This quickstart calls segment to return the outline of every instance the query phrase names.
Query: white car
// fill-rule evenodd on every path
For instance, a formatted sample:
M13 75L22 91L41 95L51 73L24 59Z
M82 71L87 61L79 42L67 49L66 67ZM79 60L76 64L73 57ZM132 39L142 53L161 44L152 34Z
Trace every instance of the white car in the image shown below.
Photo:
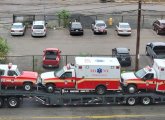
M46 25L45 21L34 21L32 26L31 29L31 35L32 37L37 36L46 36L47 32Z
M119 25L116 25L116 30L119 36L120 35L131 35L131 28L129 24L130 23L119 22Z
M92 25L92 29L94 34L98 33L102 33L107 34L107 27L106 23L102 20L95 20L93 24Z
M11 35L24 35L25 31L25 25L22 23L13 23L11 29Z

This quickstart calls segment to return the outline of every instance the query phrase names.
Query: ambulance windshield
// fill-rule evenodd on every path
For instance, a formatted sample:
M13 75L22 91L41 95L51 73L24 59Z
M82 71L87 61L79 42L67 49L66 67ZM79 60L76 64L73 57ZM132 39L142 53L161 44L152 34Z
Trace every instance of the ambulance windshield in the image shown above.
M56 72L55 70L54 75L57 77L59 77L65 72L63 68L58 71Z
M135 71L135 76L138 78L142 78L146 75L146 71L143 69L140 70L136 72Z

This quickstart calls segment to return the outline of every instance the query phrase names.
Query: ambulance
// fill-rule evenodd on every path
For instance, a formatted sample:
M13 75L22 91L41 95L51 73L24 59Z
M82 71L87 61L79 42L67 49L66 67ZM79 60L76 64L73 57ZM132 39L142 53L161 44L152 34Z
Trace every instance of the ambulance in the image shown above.
M98 94L106 94L104 93L108 90L119 90L121 89L120 84L120 65L117 59L118 58L104 57L75 57L75 65L71 64L69 64L65 66L60 70L59 71L55 71L43 73L41 75L41 79L42 83L46 88L47 92L51 93L55 91L55 89L65 89L84 90L90 90L94 91Z
M132 72L122 73L121 76L121 83L123 87L123 89L129 93L134 93L142 90L149 91L154 91L165 92L165 59L154 59L154 62L152 67L146 66L146 67L141 69L136 72Z

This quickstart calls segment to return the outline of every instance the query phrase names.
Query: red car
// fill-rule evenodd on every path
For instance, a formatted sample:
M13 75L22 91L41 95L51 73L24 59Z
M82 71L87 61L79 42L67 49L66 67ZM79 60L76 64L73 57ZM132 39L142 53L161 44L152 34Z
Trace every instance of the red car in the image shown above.
M47 48L42 52L44 52L43 57L43 67L57 67L58 69L60 62L61 56L60 55L61 51L57 48Z
M153 24L153 30L156 31L157 34L165 34L165 20L156 20Z

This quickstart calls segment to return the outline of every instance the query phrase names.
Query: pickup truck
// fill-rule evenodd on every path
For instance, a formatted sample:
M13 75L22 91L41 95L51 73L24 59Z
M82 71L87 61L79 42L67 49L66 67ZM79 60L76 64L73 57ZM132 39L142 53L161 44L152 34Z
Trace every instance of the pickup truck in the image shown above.
M161 58L159 59L164 58L165 58L165 43L163 42L150 42L152 43L148 43L146 46L146 55L151 57L152 59L157 58Z
M60 62L61 56L60 55L61 51L57 48L47 48L42 52L44 53L43 56L43 67L57 67L58 69Z

